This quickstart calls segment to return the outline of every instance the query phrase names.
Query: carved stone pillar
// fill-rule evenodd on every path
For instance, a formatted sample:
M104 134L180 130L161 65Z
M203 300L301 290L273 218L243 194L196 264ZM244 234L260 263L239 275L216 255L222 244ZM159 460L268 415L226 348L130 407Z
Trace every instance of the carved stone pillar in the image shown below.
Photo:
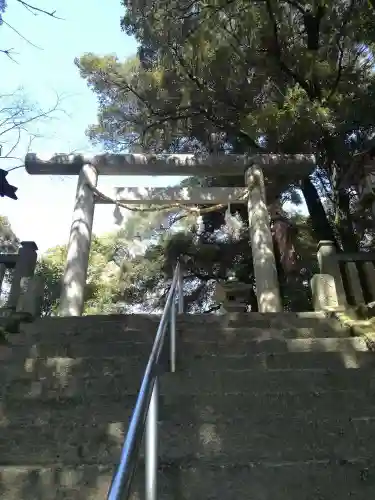
M0 263L0 294L1 296L2 287L5 276L6 270L6 265L2 263Z
M342 307L346 307L347 305L346 295L340 269L339 264L336 258L336 249L334 244L332 241L324 240L319 242L318 247L317 256L320 272L320 273L332 276L334 280L337 297L338 305Z
M7 307L14 308L15 310L21 291L21 279L33 277L37 260L37 250L38 248L35 242L31 241L23 241L19 250L17 262L14 268L13 277L7 304Z

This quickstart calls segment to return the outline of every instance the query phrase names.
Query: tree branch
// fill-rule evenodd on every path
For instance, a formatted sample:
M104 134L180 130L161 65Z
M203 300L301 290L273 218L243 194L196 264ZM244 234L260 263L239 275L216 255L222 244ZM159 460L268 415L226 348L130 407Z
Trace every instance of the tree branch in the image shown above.
M337 37L336 43L339 49L340 54L339 55L337 75L328 97L327 100L328 102L333 96L335 94L340 82L343 70L344 49L341 42L343 37L343 33L348 22L349 22L352 11L354 7L354 0L352 0L348 8L345 13L344 18Z
M12 53L13 49L0 49L0 52L4 54L10 59L14 62L18 64L16 60L12 57Z
M36 15L38 14L36 13L41 13L48 16L52 17L56 19L62 20L64 19L57 16L56 15L56 10L52 11L48 11L44 9L42 9L27 2L23 0L15 0L22 5L28 10Z
M275 45L275 55L279 63L280 67L288 76L293 78L295 82L299 84L307 94L311 101L315 100L316 96L312 93L310 85L302 78L295 72L285 64L282 57L282 53L280 44L279 39L277 22L274 14L270 0L266 0L266 6L270 21L272 26L273 34Z
M10 28L13 31L21 38L29 44L36 48L40 50L42 50L41 47L40 47L36 45L27 38L20 33L19 31L4 20L3 19L3 24L4 24Z

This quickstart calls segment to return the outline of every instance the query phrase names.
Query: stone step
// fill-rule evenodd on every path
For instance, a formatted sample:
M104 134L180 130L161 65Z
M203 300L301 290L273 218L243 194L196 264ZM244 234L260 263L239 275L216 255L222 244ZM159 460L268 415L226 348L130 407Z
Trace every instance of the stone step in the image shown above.
M324 313L318 313L314 312L302 313L282 312L280 313L230 313L223 315L186 315L178 316L177 324L197 326L204 324L211 325L220 325L230 327L247 327L267 329L270 328L282 329L311 328L319 329L326 328L331 332L343 330L340 322L336 319L327 317Z
M207 370L218 370L223 366L227 369L231 370L254 369L312 369L317 368L334 370L342 368L352 368L371 367L375 368L375 356L374 352L357 351L350 353L342 351L336 352L299 352L247 354L234 356L218 355L198 355L190 359L179 358L177 368L182 370L192 367L199 361L205 366Z
M373 379L373 370L365 368L348 370L344 368L335 370L323 369L284 369L260 370L256 369L238 370L226 370L208 371L203 365L197 365L194 370L187 369L173 374L167 373L161 377L160 385L162 393L174 395L178 394L243 393L298 391L354 390L373 391L375 387L375 379ZM105 376L99 377L81 377L51 376L36 380L24 378L16 378L6 379L0 388L0 397L5 398L26 398L33 399L43 397L49 398L72 397L80 395L85 400L95 396L109 394L115 397L124 394L132 394L139 391L141 374L134 373L127 378L123 375L118 375L109 373Z
M167 422L173 421L179 423L211 423L230 421L234 417L239 420L244 419L255 425L282 418L289 422L301 418L316 420L333 418L337 415L355 418L367 417L375 418L375 400L366 396L361 390L345 391L296 392L241 394L173 395L167 394L161 395L159 401L159 420ZM107 395L94 397L89 400L82 400L81 396L29 400L13 398L0 402L0 428L11 424L19 427L35 426L44 426L57 427L73 418L77 426L109 425L113 422L122 422L127 425L135 405L137 393L120 395L115 399Z
M282 340L280 339L309 338L346 337L350 336L349 328L337 328L327 325L309 327L289 326L282 328L274 326L266 328L258 327L253 325L230 327L223 325L210 325L208 329L206 325L188 325L177 325L177 335L184 340L189 341L199 340L208 341L212 341L216 340L221 341L232 341L236 340L243 341L253 341L269 339Z
M215 326L219 329L227 327L255 328L298 329L324 329L333 333L342 329L341 325L337 320L327 317L321 313L285 313L231 313L224 315L192 315L186 314L177 316L177 324L188 329L190 326L194 328L198 327L204 330L203 325ZM84 332L90 331L96 334L104 334L119 331L125 332L129 330L138 331L140 335L155 335L160 319L159 315L135 315L84 316L79 318L71 317L56 317L40 319L29 325L25 324L22 325L23 330L41 335L75 335L80 336Z
M187 423L165 421L159 422L159 456L166 460L202 459L209 460L219 456L223 461L258 462L266 461L273 462L304 461L311 460L338 460L358 456L368 458L373 456L375 429L375 419L369 417L356 419L350 417L326 420L312 420L300 417L289 420L281 417L254 424L246 419L238 419L234 417L230 421ZM62 422L57 428L46 425L19 427L12 424L5 426L6 431L0 435L0 465L18 465L60 463L73 465L83 463L107 463L114 464L118 462L127 426L123 421L100 424L78 426L72 414L70 421Z
M329 461L281 464L245 464L193 461L189 463L171 462L160 466L158 477L158 499L163 500L272 500L334 500L369 500L375 496L375 481L371 472L373 464L365 460L355 459L333 463ZM57 466L52 464L47 467L30 466L26 467L0 467L1 483L1 491L7 500L102 500L106 497L112 476L113 467L103 465L83 465L77 467ZM137 500L144 497L144 468L141 462L134 480L134 487L130 500Z
M261 340L243 340L233 339L210 341L184 341L181 337L177 339L178 356L190 358L197 355L214 354L237 356L246 353L258 354L263 353L308 352L314 351L319 352L339 352L354 353L360 351L367 351L368 347L364 339L357 337L330 338L276 339L269 339L265 337ZM116 342L101 339L97 342L86 342L78 338L71 340L55 337L45 342L32 343L27 339L18 336L11 339L12 345L8 348L3 348L3 358L16 358L38 357L42 358L51 357L69 357L73 358L92 357L135 356L144 359L148 359L152 346L151 342L122 341Z
M186 370L172 374L166 374L161 380L161 389L166 394L206 394L215 393L219 394L228 393L249 393L276 392L289 391L294 392L305 391L350 390L356 389L373 394L375 387L375 381L372 368L330 370L326 369L289 369L263 371L259 370L228 370L208 371L201 365L193 371Z
M340 351L336 352L292 352L271 354L267 353L254 354L250 353L235 356L225 355L210 355L210 354L191 356L182 355L178 358L177 369L182 372L187 370L193 373L195 369L208 371L229 370L249 370L316 369L324 369L335 370L344 368L355 369L364 367L375 368L375 353L368 351L357 351L351 352ZM80 358L60 357L38 358L13 358L0 366L0 375L3 381L24 380L34 381L48 379L53 380L57 383L65 384L72 380L81 378L122 377L125 385L130 380L135 378L139 381L145 370L147 362L147 355L143 357L131 356L119 356L96 358L86 357ZM168 364L161 361L161 369L168 369Z
M224 324L209 324L209 329L205 323L198 324L180 323L177 327L177 336L186 341L196 341L200 340L207 341L226 341L231 340L250 341L268 339L318 338L333 337L342 337L349 336L349 329L336 328L331 325L323 325L319 327L307 327L291 326L282 328L275 326L264 328L252 325L246 326L228 326ZM34 332L29 332L30 339L34 342L54 342L60 339L64 341L97 342L106 339L110 342L131 341L153 342L157 331L157 326L149 327L142 329L130 328L116 324L104 329L100 324L92 327L75 331L68 329L60 332L39 330Z

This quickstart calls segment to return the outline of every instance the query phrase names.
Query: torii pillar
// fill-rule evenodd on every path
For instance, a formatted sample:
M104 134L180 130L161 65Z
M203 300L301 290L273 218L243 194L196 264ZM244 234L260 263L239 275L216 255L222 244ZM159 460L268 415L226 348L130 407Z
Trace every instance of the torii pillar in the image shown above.
M282 311L282 306L272 237L270 225L270 217L266 201L265 182L261 165L255 164L248 169L245 175L245 182L249 189L248 202L249 227L253 264L256 286L256 292L259 312L265 313Z
M59 312L59 316L81 316L84 309L84 292L86 284L89 256L91 242L95 203L95 196L91 186L97 187L98 173L95 167L89 164L84 164L79 175L72 222L68 247L66 265L63 278Z

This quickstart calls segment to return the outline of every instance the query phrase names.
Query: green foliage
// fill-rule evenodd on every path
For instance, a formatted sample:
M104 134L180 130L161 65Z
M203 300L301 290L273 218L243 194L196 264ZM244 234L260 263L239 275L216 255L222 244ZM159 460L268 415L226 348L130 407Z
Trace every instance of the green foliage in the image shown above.
M309 210L310 218L290 217L299 230L295 243L299 254L298 269L283 284L284 308L298 310L310 308L309 281L316 268L315 246L319 239L332 239L345 250L354 251L365 241L371 240L371 218L366 214L356 214L357 187L352 175L356 173L355 157L375 131L374 10L372 3L365 0L309 3L302 0L266 0L258 3L245 0L156 0L151 2L123 0L125 14L122 23L124 30L138 39L139 53L126 61L120 61L113 55L101 56L86 54L75 61L82 75L99 100L98 122L89 129L90 138L110 151L135 150L139 147L152 152L313 153L316 157L318 169L310 176L297 172L291 186L275 182L272 191L268 185L269 202L291 200L299 203L300 187ZM223 211L204 216L204 232L199 235L193 223L167 234L161 227L170 225L173 216L137 214L129 218L123 228L107 245L101 242L93 245L87 291L88 310L143 306L146 310L160 308L166 295L174 264L179 257L184 264L187 301L191 311L205 310L212 305L212 290L215 282L232 274L242 281L254 284L251 250L248 243L246 207L233 205L233 210L238 210L245 224L244 234L236 241L222 234ZM138 239L145 244L145 250L134 255L129 250L117 265L118 271L103 285L103 270L115 259L111 252L119 237L129 242ZM185 185L242 186L243 178L214 178L184 180ZM316 15L315 33L307 20ZM248 300L254 306L254 295Z
M45 253L37 264L36 271L36 275L42 276L44 280L44 295L42 305L42 316L56 315L57 311L61 291L61 281L66 261L67 250L65 246L56 246Z
M100 237L93 237L89 259L89 265L85 295L85 314L90 314L107 313L111 312L114 304L114 297L118 294L119 286L120 265L115 263L116 253L123 245L123 241L114 234L111 234ZM62 279L66 263L67 250L67 246L57 246L47 251L40 260L37 267L37 273L45 278L45 290L42 311L42 315L53 315L57 313L61 291Z
M0 253L16 253L18 250L20 244L19 240L13 231L9 222L8 218L4 216L0 216Z
M242 282L254 284L253 264L246 225L239 240L233 240L221 230L210 233L197 234L194 224L184 230L161 233L147 247L145 252L130 258L121 279L121 299L130 306L146 311L160 310L164 303L176 261L180 260L184 270L185 307L192 312L200 312L208 310L216 304L212 299L215 283L233 276ZM311 308L309 283L313 273L317 272L316 243L312 235L311 225L307 218L295 214L291 220L299 228L296 243L298 254L297 268L288 278L283 291L285 309L304 310ZM248 298L253 310L257 306L254 293Z
M363 149L364 143L375 131L375 81L373 61L375 11L368 0L307 3L301 0L267 0L263 2L208 0L157 0L151 3L124 0L125 14L122 22L124 30L136 37L140 45L138 57L122 63L112 56L100 57L88 53L76 61L82 74L99 98L98 124L90 129L90 137L111 150L123 150L137 144L150 151L213 152L220 150L243 153L270 152L315 154L319 169L307 180L296 172L295 185L301 184L317 239L335 239L338 245L350 251L358 247L361 237L355 234L353 203L356 199L355 184L346 176L356 174L352 155ZM307 22L308 15L319 16L318 30L315 34ZM318 195L328 194L329 208L325 213ZM321 187L322 178L327 192Z

